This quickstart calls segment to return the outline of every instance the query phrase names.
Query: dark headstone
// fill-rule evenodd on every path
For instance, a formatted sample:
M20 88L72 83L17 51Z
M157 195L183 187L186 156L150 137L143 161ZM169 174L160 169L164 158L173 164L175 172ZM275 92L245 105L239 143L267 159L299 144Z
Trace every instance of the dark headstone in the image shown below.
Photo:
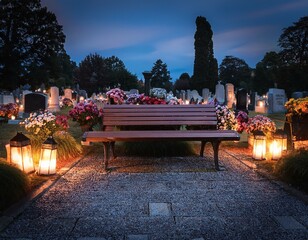
M150 83L152 75L153 74L149 71L146 71L142 72L142 73L145 79L145 95L148 96L150 95L151 83Z
M247 90L245 89L240 89L237 91L236 98L236 110L239 111L243 111L247 112Z
M29 93L24 96L24 111L25 113L29 113L40 110L45 110L47 106L47 95L42 93Z
M254 92L253 91L250 95L250 102L248 106L248 110L253 111L255 110L255 105L256 97L256 93Z

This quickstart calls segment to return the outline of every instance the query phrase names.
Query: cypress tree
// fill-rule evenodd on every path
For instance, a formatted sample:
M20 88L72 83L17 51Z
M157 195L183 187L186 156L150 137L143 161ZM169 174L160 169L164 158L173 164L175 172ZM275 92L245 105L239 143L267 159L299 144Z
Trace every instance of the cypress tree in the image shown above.
M195 53L194 68L193 75L191 79L191 85L192 89L197 89L200 93L203 88L208 88L212 91L214 91L215 85L218 79L218 66L217 61L214 57L213 48L213 43L212 38L213 34L211 26L205 17L199 16L196 19L196 31L194 36L195 40L194 45L195 49Z

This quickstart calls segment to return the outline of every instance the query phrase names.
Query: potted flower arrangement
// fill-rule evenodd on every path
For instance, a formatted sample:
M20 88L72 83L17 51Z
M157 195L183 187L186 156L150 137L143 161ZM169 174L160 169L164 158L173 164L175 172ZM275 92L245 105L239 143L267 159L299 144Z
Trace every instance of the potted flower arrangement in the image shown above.
M18 104L14 103L7 103L9 104L4 104L0 105L0 117L4 118L6 120L10 119L13 116L18 116L19 108Z
M304 98L295 99L293 98L286 102L285 106L287 111L286 114L286 118L287 122L291 124L292 131L292 135L294 136L296 140L307 140L308 138L308 130L307 126L308 122L308 97Z
M276 126L274 122L269 118L265 116L261 115L256 115L255 117L249 118L246 129L246 132L249 134L253 134L258 131L260 131L264 133L267 137L271 137L272 134L275 133L276 129Z
M67 116L62 115L58 115L56 116L51 112L47 110L43 111L31 112L29 117L25 119L24 124L26 130L32 135L38 139L43 140L44 140L48 137L53 135L56 131L60 131L65 130L68 128L68 121Z
M109 90L106 94L109 100L110 104L123 104L125 101L126 95L124 91L119 88L116 88Z
M99 110L96 105L93 101L88 101L90 102L79 103L73 108L69 111L69 115L72 119L74 121L78 122L82 129L82 131L92 130L93 126L99 123L100 123L102 116L102 109Z
M227 106L223 105L218 105L216 106L217 122L217 129L228 130L236 130L237 128L237 119L236 119L234 111L228 108Z

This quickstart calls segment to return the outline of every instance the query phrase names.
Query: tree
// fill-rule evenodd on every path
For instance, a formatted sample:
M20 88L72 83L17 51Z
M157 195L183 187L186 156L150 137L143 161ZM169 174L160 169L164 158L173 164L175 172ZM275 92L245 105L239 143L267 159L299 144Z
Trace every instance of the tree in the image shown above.
M124 63L118 58L114 56L106 58L104 58L95 52L94 54L90 54L80 63L76 73L77 82L79 83L81 88L85 89L88 93L92 93L96 92L101 91L108 88L120 87L124 90L128 90L132 88L138 88L138 83L137 76L130 73L125 67Z
M286 90L287 95L291 96L291 93L295 91L308 91L308 16L306 16L301 18L291 26L283 29L283 32L280 37L278 41L281 50L279 53L281 60L282 64L283 64L280 70L280 86Z
M254 91L256 91L260 94L265 94L268 90L270 88L281 88L282 84L281 83L281 71L282 63L279 54L273 51L269 52L267 52L262 60L256 65L255 76L253 80L253 87Z
M108 86L108 83L104 83L104 79L103 77L106 71L105 63L103 57L96 53L92 54L90 54L86 56L84 60L81 61L77 69L76 70L76 75L77 83L79 83L80 87L81 88L85 90L89 93L91 92L92 93L97 91L98 89L99 91L98 86L104 87Z
M282 49L280 53L282 58L283 62L288 65L293 64L297 64L305 67L308 63L308 15L299 19L299 21L294 23L293 26L288 27L283 29L283 32L280 37L278 41L279 45Z
M174 91L178 90L178 91L182 90L186 90L190 89L190 77L188 73L182 73L180 77L175 82L173 87Z
M197 29L194 36L195 40L194 47L195 45L195 53L194 68L193 75L191 79L191 88L198 90L200 93L203 88L209 88L212 92L218 79L218 65L217 61L214 57L213 48L213 43L212 38L213 34L210 23L204 17L198 16L196 19L196 23Z
M35 77L46 76L41 79L48 85L48 75L50 71L50 58L57 57L65 53L64 49L65 35L63 34L62 27L58 23L55 15L47 10L47 8L42 8L39 0L2 0L0 4L0 74L1 78L0 87L7 88L11 90L22 84L33 83Z
M172 84L170 80L173 79L170 77L170 73L167 68L167 64L163 63L164 62L160 59L158 59L154 64L154 65L151 71L152 72L151 83L151 87L154 88L163 88L167 90L167 92L171 90L172 88Z
M248 65L245 61L236 57L230 56L226 56L223 60L219 67L219 80L220 80L226 83L231 83L233 84L235 88L240 88L239 87L248 89L250 77L251 77L251 70Z

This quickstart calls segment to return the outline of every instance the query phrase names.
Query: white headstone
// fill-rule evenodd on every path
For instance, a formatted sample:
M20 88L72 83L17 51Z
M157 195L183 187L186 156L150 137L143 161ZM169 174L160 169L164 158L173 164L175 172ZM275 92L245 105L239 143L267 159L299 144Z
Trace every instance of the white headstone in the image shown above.
M202 97L204 100L204 102L207 102L210 96L210 92L208 88L204 88L203 90L202 88Z
M3 96L2 99L3 97L2 104L16 103L15 102L14 97L11 93L11 95L3 95Z
M69 89L64 89L64 98L68 98L68 99L72 100L72 89L71 89L67 88Z
M217 85L216 84L215 92L216 98L219 104L224 104L225 100L225 88L219 81Z
M226 91L226 104L228 108L232 108L235 100L234 87L234 85L230 83L228 83L225 85Z
M50 96L48 109L51 111L58 111L60 110L59 101L59 88L54 86L50 88Z
M192 90L191 93L191 98L193 98L195 102L196 101L198 100L199 103L202 99L202 98L199 94L197 90Z
M137 89L131 89L130 88L129 95L132 94L139 94L139 90Z
M276 113L285 112L286 110L284 106L287 100L286 94L284 89L270 88L267 95L268 99L268 112L271 113Z

